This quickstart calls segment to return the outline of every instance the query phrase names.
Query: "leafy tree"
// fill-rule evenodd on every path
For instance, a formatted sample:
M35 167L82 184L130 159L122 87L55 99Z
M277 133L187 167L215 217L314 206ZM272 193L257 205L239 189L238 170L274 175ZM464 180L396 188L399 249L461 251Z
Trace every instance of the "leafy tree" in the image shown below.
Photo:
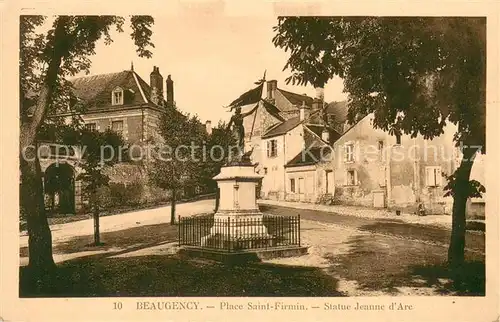
M192 187L199 183L200 177L200 161L203 160L203 152L202 147L206 136L205 129L196 116L184 115L174 107L168 106L162 114L159 126L159 130L161 137L160 142L153 142L152 158L148 167L148 171L150 180L153 184L161 188L171 191L171 224L175 224L176 203L180 192L187 187Z
M485 153L486 18L437 18L349 17L280 17L274 31L273 43L291 54L284 69L289 69L292 73L287 82L323 87L328 80L337 75L344 80L344 91L349 94L349 121L353 122L370 113L374 113L374 127L400 135L404 133L415 137L419 134L428 139L441 135L447 122L456 124L458 129L453 139L457 146L463 145L463 159L448 186L453 197L452 233L448 254L448 261L454 272L459 272L464 262L465 228L465 208L468 197L484 191L484 187L469 183L471 169L478 146Z
M208 187L212 191L216 191L216 202L215 211L218 211L219 199L219 191L217 186L217 182L212 178L220 172L221 167L227 162L231 148L236 148L236 141L230 130L225 122L220 121L213 129L211 135L207 137L206 148L206 159L202 165L200 171L200 181L203 186Z
M99 198L99 189L109 185L109 176L104 173L105 168L113 165L122 159L120 148L124 143L123 138L115 132L109 129L104 132L92 131L84 129L81 133L80 142L80 146L83 152L82 161L80 164L83 172L78 175L77 180L82 180L83 188L83 192L89 202L90 209L91 209L94 221L94 245L100 245L100 226L99 222L100 206L102 202Z
M48 32L41 32L40 27L45 23L49 24L47 18L42 16L20 16L20 165L21 177L20 204L22 213L26 216L29 236L29 267L36 282L41 285L45 284L43 277L55 267L52 255L52 239L45 212L40 164L34 148L37 144L39 135L48 120L47 115L54 114L71 103L71 84L66 78L83 71L88 73L91 62L89 57L95 54L96 43L103 38L106 44L112 43L110 32L113 27L119 32L123 32L124 18L115 16L55 16ZM150 28L154 21L150 16L134 16L129 19L132 29L131 37L137 47L137 54L141 57L151 57L150 47L154 47L150 40L152 32Z

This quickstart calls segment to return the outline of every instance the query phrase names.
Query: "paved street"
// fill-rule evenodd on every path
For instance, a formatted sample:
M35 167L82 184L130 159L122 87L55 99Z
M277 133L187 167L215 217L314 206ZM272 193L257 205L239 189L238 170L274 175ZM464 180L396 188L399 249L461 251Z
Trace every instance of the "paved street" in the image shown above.
M384 235L395 236L418 241L434 243L448 246L450 238L451 231L447 226L425 223L416 223L408 222L394 215L392 218L385 217L385 218L372 216L368 218L353 214L351 215L345 215L332 212L321 211L309 209L302 209L279 206L275 203L271 205L265 201L260 202L260 208L264 213L268 213L280 215L300 215L302 219L306 219L323 223L327 223L355 229ZM481 233L471 232L466 232L466 247L470 250L484 253L485 247L485 235ZM452 220L447 216L432 216L435 217L444 217L449 220ZM353 207L353 212L357 209ZM299 203L296 207L300 207Z
M411 223L399 218L386 218L370 215L364 217L357 212L350 215L307 209L301 209L260 203L262 212L278 215L301 215L301 243L308 247L308 254L304 256L266 260L240 272L245 283L239 286L229 281L218 290L199 288L199 284L189 284L188 280L182 279L183 286L161 283L155 279L151 281L158 288L139 290L147 295L190 294L221 296L245 296L257 281L250 278L254 274L272 274L273 284L266 291L270 296L277 293L305 296L314 294L328 296L348 295L355 296L394 294L409 295L428 295L450 292L450 283L445 266L449 229L440 225ZM79 272L90 264L96 272L87 272L89 279L95 279L105 271L110 280L105 282L107 286L81 283L71 294L84 295L94 291L96 295L119 294L137 294L138 290L129 290L130 285L141 286L132 279L172 270L173 279L180 266L184 265L183 272L189 269L192 279L198 280L202 269L224 270L224 266L196 261L186 261L177 257L177 227L169 225L170 211L169 206L108 216L101 218L101 239L105 245L97 247L92 246L92 220L85 220L52 226L54 260L71 271ZM471 266L470 270L471 276L462 294L481 294L484 289L484 234L468 233L466 257ZM178 205L178 215L184 216L212 212L215 200L203 200ZM27 265L27 236L21 236L21 266ZM293 285L303 285L294 291L289 291L290 277L295 275ZM122 273L125 266L133 274L129 276ZM255 288L256 294L262 294L260 289ZM88 287L101 289L90 291ZM65 277L72 279L73 273ZM314 278L308 276L314 271Z

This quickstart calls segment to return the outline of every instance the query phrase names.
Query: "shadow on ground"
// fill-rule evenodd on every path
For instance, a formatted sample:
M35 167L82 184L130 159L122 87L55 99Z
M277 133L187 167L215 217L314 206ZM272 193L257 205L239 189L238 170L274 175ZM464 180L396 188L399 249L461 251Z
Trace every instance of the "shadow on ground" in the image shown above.
M337 280L320 269L288 266L264 263L255 263L244 265L225 265L212 261L191 259L175 255L157 255L131 256L133 252L176 241L178 227L167 224L158 224L131 228L102 234L101 239L106 245L97 247L89 246L93 240L91 235L73 238L54 247L54 253L65 254L77 253L89 250L107 250L107 252L78 258L58 264L57 270L47 277L50 287L38 291L28 267L20 267L20 297L103 297L126 296L343 296L337 289ZM22 253L27 253L27 249L22 249ZM125 257L112 257L121 254Z
M53 247L53 252L59 254L68 254L89 251L95 251L102 250L107 251L113 248L127 249L131 247L136 247L139 249L153 246L161 243L177 241L177 231L178 227L169 223L163 223L165 224L146 225L115 231L101 233L100 237L104 245L96 247L91 245L94 242L93 235L80 236L74 237L64 242L59 243ZM20 247L20 257L28 257L28 247Z
M454 285L452 278L445 261L447 257L447 248L441 246L415 242L403 239L398 239L377 235L359 235L352 238L348 243L350 247L348 252L339 256L328 257L331 265L328 271L333 274L347 280L356 281L359 289L367 291L381 291L389 295L396 295L404 293L403 288L414 288L429 287L433 289L435 293L444 295L448 294L474 296L485 296L485 259L483 254L466 251L466 264L461 275L461 282L460 286Z
M253 264L245 266L228 266L213 262L197 260L188 260L174 256L147 256L116 258L104 258L96 256L66 262L60 265L51 278L51 288L36 292L31 288L29 268L20 268L20 297L78 297L153 296L343 296L337 290L337 281L318 269L264 264Z
M256 263L243 266L230 266L208 261L189 259L174 255L159 255L131 256L132 252L172 242L177 239L177 226L162 224L142 226L100 234L104 245L97 247L88 246L94 241L91 235L73 238L54 247L54 253L71 254L91 250L107 250L103 253L82 257L59 264L57 270L48 276L50 287L43 290L36 290L28 267L20 267L20 297L103 297L126 296L344 296L338 289L338 278L357 282L358 288L367 291L379 291L393 295L402 294L402 288L432 287L437 294L472 295L485 295L484 235L471 242L468 234L467 245L480 250L466 253L467 264L463 272L461 287L454 287L444 261L447 256L447 248L442 245L435 245L408 239L415 235L444 242L445 231L432 229L421 232L422 227L415 228L405 224L372 222L364 227L358 219L355 225L357 229L383 234L358 234L349 240L347 253L329 257L330 267L326 269L286 266L267 263ZM22 247L20 256L27 255L27 249ZM117 255L128 255L129 257L111 257Z

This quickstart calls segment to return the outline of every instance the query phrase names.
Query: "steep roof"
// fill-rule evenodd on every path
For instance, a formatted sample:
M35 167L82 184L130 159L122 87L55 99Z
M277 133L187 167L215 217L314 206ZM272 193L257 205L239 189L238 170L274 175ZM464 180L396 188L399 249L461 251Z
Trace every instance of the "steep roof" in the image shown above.
M310 107L312 106L313 98L310 97L306 95L298 94L291 92L279 88L276 90L279 90L287 100L289 100L291 104L298 105L302 105L304 101L306 105Z
M271 115L281 121L282 121L286 120L279 114L280 112L280 111L277 107L266 100L262 100L265 110Z
M301 122L299 117L296 117L289 119L273 127L266 132L262 137L263 138L268 138L276 136L285 134L300 124Z
M111 93L115 88L120 87L124 92L125 105L135 105L139 104L150 103L150 87L142 78L133 71L129 70L125 70L120 72L80 77L70 80L73 85L75 95L86 103L90 108L95 107L101 108L111 106Z
M314 165L321 162L322 158L329 156L332 151L331 148L326 147L313 147L308 150L303 150L300 152L285 165L285 167L294 167L310 165Z
M320 138L322 138L322 134L324 127L323 125L317 124L306 124L306 127ZM329 142L327 142L331 145L338 140L341 136L341 134L331 128L326 128L329 132Z
M344 123L347 119L348 110L348 106L347 101L340 101L338 102L331 102L327 104L326 110L328 114L332 114L335 115L335 121Z

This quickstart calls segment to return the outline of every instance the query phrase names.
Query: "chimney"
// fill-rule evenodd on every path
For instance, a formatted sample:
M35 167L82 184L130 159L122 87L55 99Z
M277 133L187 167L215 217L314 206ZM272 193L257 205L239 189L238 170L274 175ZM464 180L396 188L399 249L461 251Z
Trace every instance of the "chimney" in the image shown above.
M207 120L205 125L207 134L210 135L212 134L212 130L211 121L209 120Z
M154 66L150 76L151 98L152 102L160 106L163 102L163 78L159 71L159 67L155 66Z
M324 88L322 87L317 87L315 88L316 94L316 98L322 101L324 101Z
M309 117L309 108L305 105L305 101L304 100L302 104L299 108L299 118L301 122L305 120Z
M319 98L314 98L312 104L312 110L315 111L320 110L322 106L322 100L318 99Z
M173 80L171 79L171 75L168 75L166 82L166 97L167 105L170 106L175 106L174 99L174 93Z
M316 95L314 99L313 98L312 109L315 111L323 108L324 96L324 88L322 87L315 87Z
M330 138L330 134L329 132L325 127L322 132L322 135L321 136L323 141L330 143L329 142Z
M268 81L267 82L267 99L272 100L276 99L275 98L275 94L277 87L277 80L270 80Z

